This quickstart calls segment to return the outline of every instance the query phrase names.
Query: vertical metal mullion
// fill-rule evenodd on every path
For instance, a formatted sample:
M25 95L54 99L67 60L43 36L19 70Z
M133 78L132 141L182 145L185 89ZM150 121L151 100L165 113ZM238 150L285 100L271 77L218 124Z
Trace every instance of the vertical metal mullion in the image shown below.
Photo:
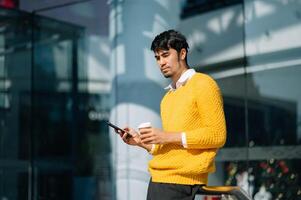
M31 18L31 60L30 87L30 119L29 148L29 157L28 178L28 200L34 200L34 193L35 193L33 185L34 185L34 181L35 177L34 172L34 132L33 134L34 128L34 58L35 60L34 53L35 50L34 45L34 38L35 40L34 33L35 13L36 12L32 10L30 20Z
M79 113L78 108L79 101L78 88L78 37L77 35L73 35L72 44L72 54L71 52L72 58L72 66L71 64L72 70L72 79L71 77L72 83L72 89L71 93L72 105L72 120L70 138L71 136L71 155L72 171L71 173L74 178L77 165L76 167L76 147L79 135L77 134L81 133L77 130L78 128L78 117Z
M242 23L243 29L243 33L242 37L243 41L243 57L244 77L244 110L245 122L244 120L245 126L245 136L246 154L246 167L249 177L249 170L248 172L249 166L249 126L248 99L248 80L247 67L248 63L246 49L246 15L245 4L245 0L242 0L242 4L243 20L243 25ZM250 190L249 192L250 186L248 189L248 193L250 194ZM248 177L249 186L250 185L250 181Z

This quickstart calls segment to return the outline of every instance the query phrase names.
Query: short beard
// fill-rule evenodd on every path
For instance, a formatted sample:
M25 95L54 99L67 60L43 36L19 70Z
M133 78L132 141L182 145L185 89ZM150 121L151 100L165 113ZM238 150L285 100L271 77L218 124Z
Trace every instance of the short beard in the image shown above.
M162 75L166 78L170 78L172 76L168 74L166 75Z

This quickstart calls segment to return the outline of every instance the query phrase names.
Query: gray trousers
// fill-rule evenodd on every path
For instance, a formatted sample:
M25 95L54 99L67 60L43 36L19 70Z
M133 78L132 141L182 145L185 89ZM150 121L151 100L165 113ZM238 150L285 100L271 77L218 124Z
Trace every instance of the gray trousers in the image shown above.
M201 185L185 185L179 184L159 183L153 182L150 180L147 193L147 200L194 200L196 194L199 189L200 189Z

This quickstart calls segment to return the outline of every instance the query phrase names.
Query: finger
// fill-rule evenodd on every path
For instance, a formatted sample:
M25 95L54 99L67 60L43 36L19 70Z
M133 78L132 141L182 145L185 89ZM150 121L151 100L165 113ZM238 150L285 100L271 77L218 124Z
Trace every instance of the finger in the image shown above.
M134 133L133 129L127 127L123 129L125 130L124 131L128 133L130 134L128 135L133 135Z
M154 144L155 142L153 137L148 137L150 138L141 139L141 142L147 144Z
M152 135L146 135L148 136L141 138L143 137L140 137L141 141L150 142L148 141L153 140L156 138Z
M123 141L126 141L124 142L128 143L130 138L132 137L131 134L130 134L126 132L122 137Z
M126 140L127 140L133 136L129 133L127 133L126 137L125 135Z
M143 128L141 129L140 130L140 134L146 134L150 132L151 132L151 128Z
M124 134L122 136L123 140L124 139L127 137L128 133L126 132L124 132Z
M127 131L131 136L135 136L139 134L133 129L131 128L127 129L124 130Z
M132 130L133 130L133 129L127 126L123 127L125 128L122 128L124 131L129 132Z
M140 137L142 139L144 139L148 138L153 137L153 134L149 133L145 134L141 134Z
M142 128L139 130L147 131L151 131L153 129L150 127L144 127L146 128Z

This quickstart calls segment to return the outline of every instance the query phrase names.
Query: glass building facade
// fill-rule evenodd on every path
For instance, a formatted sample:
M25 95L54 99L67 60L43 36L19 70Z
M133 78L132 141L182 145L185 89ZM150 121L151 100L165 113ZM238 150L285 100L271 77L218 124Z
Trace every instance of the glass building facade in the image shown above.
M133 170L129 166L132 159L140 153L118 147L120 151L130 152L125 160L126 171L117 167L122 162L118 159L119 151L115 151L116 143L106 124L108 119L132 124L133 117L116 112L116 105L123 105L127 100L154 110L150 115L159 115L159 100L162 95L165 82L159 78L159 71L153 72L149 65L156 71L155 61L148 60L150 42L153 36L167 28L176 28L186 35L190 45L189 64L198 71L209 74L216 80L222 91L227 125L227 141L225 147L219 151L216 161L217 171L210 178L209 185L238 185L250 193L255 200L265 199L301 200L301 77L301 5L299 1L241 0L218 1L200 0L172 1L179 9L167 6L172 0L157 1L153 0L151 6L157 13L153 15L147 14L146 1L99 0L65 1L25 1L19 0L19 9L0 8L0 200L51 200L140 199L127 193L121 196L118 192L121 187L127 191L131 189L127 177L147 184L148 175L143 171ZM143 96L144 89L148 91L159 90L159 94L153 94L148 100L123 97L129 90L133 96ZM140 71L130 65L137 61L141 65L145 65L145 74L151 83L136 78ZM132 46L143 44L142 53L127 54L121 54L126 50L130 52ZM154 21L158 22L149 30L139 23L139 19L150 24ZM127 21L135 24L136 29L127 36ZM125 76L120 76L126 69L132 74ZM129 105L124 110L131 110L135 106ZM171 13L179 15L176 21ZM263 189L266 196L260 196ZM122 42L128 39L135 42ZM135 87L142 85L143 90ZM133 18L141 15L141 19ZM146 167L142 164L138 168Z
M114 199L112 189L112 170L110 159L110 146L108 142L108 129L104 122L108 119L110 108L110 94L103 89L107 85L106 80L91 80L87 71L87 46L86 42L87 32L85 27L68 22L51 18L41 14L7 9L0 9L1 33L0 95L1 121L0 131L1 135L0 166L0 199L93 199L96 195L106 199ZM93 84L102 89L95 93L89 89L89 85Z

